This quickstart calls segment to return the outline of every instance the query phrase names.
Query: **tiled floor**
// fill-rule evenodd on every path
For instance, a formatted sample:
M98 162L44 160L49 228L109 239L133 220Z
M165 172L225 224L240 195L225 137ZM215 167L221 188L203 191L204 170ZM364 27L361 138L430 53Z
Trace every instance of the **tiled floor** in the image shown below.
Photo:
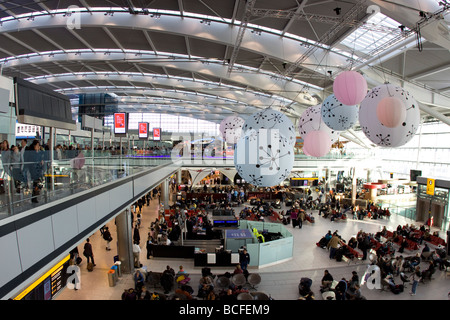
M328 219L318 216L316 211L314 214L316 222L312 224L305 222L302 229L297 228L293 229L291 225L285 227L294 235L294 254L292 260L268 267L257 269L249 269L250 272L259 272L263 280L257 289L277 300L295 300L299 298L298 289L299 280L303 277L308 277L313 280L312 289L318 301L322 299L319 290L320 283L324 270L328 269L335 279L345 278L350 279L353 271L357 271L361 278L367 268L367 264L359 262L349 264L328 259L328 251L316 246L316 242L329 230L333 231L338 230L339 234L347 241L360 230L372 233L379 231L383 226L387 226L388 230L393 230L400 224L419 224L400 216L392 216L390 220L383 219L362 221L350 219L345 222L332 222ZM131 274L123 274L114 287L109 287L107 272L113 264L113 258L117 251L116 244L111 244L112 251L106 251L105 244L98 231L90 237L94 250L96 266L94 272L87 272L85 260L81 265L81 290L64 289L55 300L119 300L124 290L135 286ZM446 272L437 270L432 281L419 284L416 296L409 295L410 287L408 283L404 292L396 295L388 291L368 289L365 285L361 289L362 294L369 300L448 300L450 289L450 277L446 277ZM197 287L201 272L201 267L195 267L192 259L170 259L156 258L147 260L144 245L150 223L157 217L158 200L152 200L149 207L144 206L142 223L140 235L142 248L141 261L151 271L162 272L168 264L176 270L181 264L191 276L191 285L197 294ZM213 273L220 274L232 270L225 268L212 268ZM108 224L114 238L115 230L114 221ZM401 284L400 277L395 277L395 283ZM404 256L414 254L406 250Z

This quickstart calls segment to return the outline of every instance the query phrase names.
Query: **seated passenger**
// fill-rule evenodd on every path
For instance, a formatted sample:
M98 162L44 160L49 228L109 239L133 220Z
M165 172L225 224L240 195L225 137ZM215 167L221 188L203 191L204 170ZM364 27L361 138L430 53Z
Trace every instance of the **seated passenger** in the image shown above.
M234 274L242 274L243 272L242 268L241 268L240 264L237 264L235 269L233 273Z

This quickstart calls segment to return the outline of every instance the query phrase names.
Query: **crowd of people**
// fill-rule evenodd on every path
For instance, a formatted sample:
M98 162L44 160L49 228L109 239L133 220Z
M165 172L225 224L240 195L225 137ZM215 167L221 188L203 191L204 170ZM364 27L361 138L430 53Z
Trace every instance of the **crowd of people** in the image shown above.
M156 277L157 281L152 283L154 273L141 269L137 269L133 276L134 284L134 288L125 289L121 297L122 300L211 300L234 301L238 300L237 296L241 293L249 293L249 289L242 285L234 284L231 279L238 274L242 274L247 279L249 275L245 263L243 258L244 264L237 264L232 271L217 275L212 273L210 268L206 267L202 268L201 276L197 284L191 284L192 279L189 274L181 264L177 272L169 265ZM215 279L224 278L229 279L227 285L221 286L217 285ZM154 289L153 292L148 289L151 285ZM162 289L162 292L158 289L159 285ZM241 254L246 255L246 250Z
M21 193L23 189L32 190L32 196L31 200L34 204L38 202L37 196L39 195L44 183L44 173L47 172L49 164L49 152L48 145L41 145L40 140L34 140L29 146L27 140L23 139L18 145L9 146L9 142L5 139L1 144L1 156L3 169L4 173L10 177L15 189L15 193Z
M405 247L401 242L398 251L394 245L398 234L414 239L422 244L423 238L415 236L417 230L427 230L424 224L418 229L413 226L406 225L402 226L399 225L395 231L390 233L385 226L377 233L367 233L362 230L359 231L356 236L346 241L339 235L337 230L332 234L330 230L318 241L317 246L329 250L329 258L338 261L342 261L343 257L352 259L354 254L362 254L361 260L370 260L370 264L377 266L384 283L393 293L397 294L402 293L405 285L395 283L395 277L400 276L402 283L411 282L412 285L410 294L415 296L418 283L426 279L431 279L437 268L443 270L450 266L447 257L445 247L439 245L433 250L426 242L421 251L417 248L416 252L411 249L411 255L406 256L403 251ZM426 268L420 266L422 262L426 262ZM401 254L396 255L396 251ZM405 274L409 272L409 277Z

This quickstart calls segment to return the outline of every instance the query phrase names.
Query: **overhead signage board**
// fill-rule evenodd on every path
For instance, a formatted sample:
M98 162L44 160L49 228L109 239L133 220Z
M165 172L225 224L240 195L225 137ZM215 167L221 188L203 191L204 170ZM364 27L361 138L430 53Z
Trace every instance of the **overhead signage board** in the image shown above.
M430 195L434 195L435 189L435 179L433 179L427 178L427 183L426 194Z
M138 125L138 130L139 130L138 134L140 139L148 139L148 135L149 123L147 122L139 122Z
M154 128L153 131L153 140L156 141L160 141L161 139L161 128Z
M114 134L125 134L127 133L126 118L126 113L115 113L114 116Z

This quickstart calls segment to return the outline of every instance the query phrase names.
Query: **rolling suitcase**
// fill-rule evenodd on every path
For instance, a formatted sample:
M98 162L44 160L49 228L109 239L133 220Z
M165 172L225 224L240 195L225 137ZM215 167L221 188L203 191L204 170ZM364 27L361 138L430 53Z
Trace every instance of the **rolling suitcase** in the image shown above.
M94 268L93 262L92 264L91 262L87 264L87 270L90 272L92 272Z

